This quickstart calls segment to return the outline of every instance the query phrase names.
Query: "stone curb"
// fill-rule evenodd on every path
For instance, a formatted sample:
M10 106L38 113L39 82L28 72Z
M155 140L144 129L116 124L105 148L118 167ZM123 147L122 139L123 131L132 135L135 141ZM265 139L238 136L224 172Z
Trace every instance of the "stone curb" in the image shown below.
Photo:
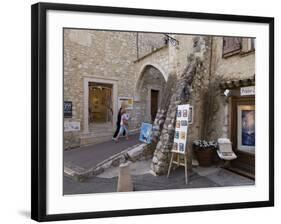
M114 167L118 166L122 163L129 161L134 162L138 160L145 160L151 158L153 155L153 153L149 146L145 143L140 143L142 144L137 144L126 149L110 157L99 163L95 166L94 167L87 170L81 167L71 164L65 164L64 167L64 175L69 177L75 180L76 181L81 182L85 181L88 177L93 176L95 176L100 174L105 171L104 170L109 168L113 166Z

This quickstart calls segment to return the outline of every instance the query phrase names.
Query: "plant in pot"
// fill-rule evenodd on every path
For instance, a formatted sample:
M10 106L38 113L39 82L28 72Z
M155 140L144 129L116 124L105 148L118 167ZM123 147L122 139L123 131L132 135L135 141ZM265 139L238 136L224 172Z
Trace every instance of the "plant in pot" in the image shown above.
M215 141L197 140L194 140L196 141L193 141L193 149L198 161L199 165L202 166L208 166L212 165L214 154L217 148L217 142Z

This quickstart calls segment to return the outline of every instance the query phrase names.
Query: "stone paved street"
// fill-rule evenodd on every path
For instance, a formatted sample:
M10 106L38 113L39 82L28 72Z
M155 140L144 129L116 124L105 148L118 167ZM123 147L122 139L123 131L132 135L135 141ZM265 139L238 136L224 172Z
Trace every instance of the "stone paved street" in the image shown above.
M133 134L129 136L129 140L127 140L123 137L120 138L118 143L115 143L113 140L102 143L82 147L75 149L64 151L64 163L66 166L70 164L73 164L86 170L96 166L99 163L113 155L114 155L130 147L139 143L142 143L138 140L139 136L139 133L135 134Z
M229 171L215 167L207 167L209 168L197 167L193 168L193 172L189 176L189 184L185 185L184 169L180 167L172 171L168 179L165 175L161 176L153 176L150 172L150 167L151 161L140 161L131 164L130 167L134 188L135 191L156 190L181 189L188 188L196 188L217 187L228 186L255 185L254 181ZM64 177L64 194L73 194L96 193L116 192L118 179L118 167L109 169L103 173L95 177L94 176L82 182L77 182L68 177Z

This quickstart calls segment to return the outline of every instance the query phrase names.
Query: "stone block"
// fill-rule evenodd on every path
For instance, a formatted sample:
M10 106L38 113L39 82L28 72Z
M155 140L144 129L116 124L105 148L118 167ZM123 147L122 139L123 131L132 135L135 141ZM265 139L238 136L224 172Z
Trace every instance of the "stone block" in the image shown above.
M128 163L124 163L119 166L119 174L118 179L117 192L124 192L133 191L133 183L131 178L130 169L129 163L127 162Z

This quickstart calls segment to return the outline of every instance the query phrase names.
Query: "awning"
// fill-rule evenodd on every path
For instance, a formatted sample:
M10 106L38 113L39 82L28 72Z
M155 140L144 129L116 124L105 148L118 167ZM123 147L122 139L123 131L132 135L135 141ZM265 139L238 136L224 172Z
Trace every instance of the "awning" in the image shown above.
M245 79L231 80L221 82L219 85L221 89L232 89L241 87L250 86L255 86L255 74L253 77Z

